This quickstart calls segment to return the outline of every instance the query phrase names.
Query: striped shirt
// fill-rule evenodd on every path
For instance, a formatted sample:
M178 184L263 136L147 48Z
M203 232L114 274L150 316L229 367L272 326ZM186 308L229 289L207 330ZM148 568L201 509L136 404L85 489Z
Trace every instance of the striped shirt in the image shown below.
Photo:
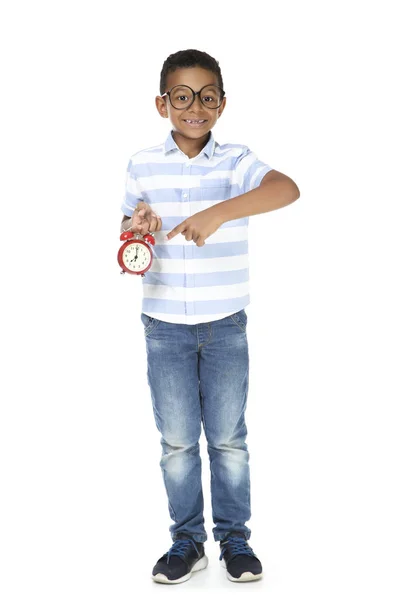
M259 160L255 154L246 146L238 144L217 144L211 131L209 140L197 157L189 158L178 148L171 131L163 144L139 151L131 156L127 169L125 194L121 209L126 216L132 216L136 204L141 200L149 204L162 220L162 229L154 233L153 264L142 279L142 312L157 319L172 323L195 324L221 319L244 308L249 304L248 217L225 222L199 248L192 240L188 242L181 233L170 240L165 240L165 235L188 217L221 202L248 192L258 187L262 179L272 168Z

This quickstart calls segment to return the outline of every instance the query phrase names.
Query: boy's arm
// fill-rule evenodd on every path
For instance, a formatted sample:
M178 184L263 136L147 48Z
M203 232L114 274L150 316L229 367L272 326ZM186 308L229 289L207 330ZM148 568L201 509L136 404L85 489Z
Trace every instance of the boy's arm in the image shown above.
M263 178L258 187L233 198L218 203L185 219L165 236L165 240L170 240L179 233L185 234L186 241L193 240L199 246L203 246L205 240L217 230L220 226L226 222L278 209L291 203L299 198L300 192L295 182L282 173L271 169Z
M297 200L300 196L300 192L297 186L293 180L282 173L275 170L270 170L263 178L260 184L257 188L233 198L219 203L207 209L208 212L217 216L224 222L271 211L285 206Z

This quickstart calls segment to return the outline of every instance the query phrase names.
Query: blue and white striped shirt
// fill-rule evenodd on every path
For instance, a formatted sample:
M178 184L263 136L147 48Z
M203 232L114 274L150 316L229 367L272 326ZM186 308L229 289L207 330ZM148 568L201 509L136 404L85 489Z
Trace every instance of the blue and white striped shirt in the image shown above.
M138 152L131 156L127 171L125 196L121 208L125 216L132 216L136 204L141 200L149 204L162 220L162 230L154 233L153 260L152 266L142 279L143 287L142 312L152 317L172 323L195 324L221 319L246 307L249 303L248 217L226 222L215 232L205 240L205 245L200 247L180 234L169 240L164 239L166 234L188 217L221 202L248 192L258 187L262 179L272 168L259 160L255 154L246 146L238 144L217 144L211 131L209 141L197 156L190 159L177 146L170 131L165 143Z

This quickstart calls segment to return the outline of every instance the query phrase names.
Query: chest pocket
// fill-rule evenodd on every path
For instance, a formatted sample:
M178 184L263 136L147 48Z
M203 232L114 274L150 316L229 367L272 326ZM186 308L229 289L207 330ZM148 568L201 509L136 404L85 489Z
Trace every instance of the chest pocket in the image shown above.
M228 178L202 178L200 181L200 196L202 200L212 201L216 202L229 199L231 190L231 180Z

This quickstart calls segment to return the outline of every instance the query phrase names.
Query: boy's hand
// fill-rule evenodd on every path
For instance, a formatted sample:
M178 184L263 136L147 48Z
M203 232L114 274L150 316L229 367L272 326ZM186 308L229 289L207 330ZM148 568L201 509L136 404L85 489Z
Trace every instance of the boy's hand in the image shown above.
M223 222L220 217L219 217L214 214L210 213L208 209L195 214L185 220L177 226L166 235L165 239L169 240L181 232L185 237L187 241L193 240L197 246L202 246L205 244L205 240L219 228Z
M157 215L147 203L140 201L137 205L134 212L132 216L132 228L131 230L135 233L141 233L139 234L144 235L150 232L155 232L161 230L162 224L161 217Z

